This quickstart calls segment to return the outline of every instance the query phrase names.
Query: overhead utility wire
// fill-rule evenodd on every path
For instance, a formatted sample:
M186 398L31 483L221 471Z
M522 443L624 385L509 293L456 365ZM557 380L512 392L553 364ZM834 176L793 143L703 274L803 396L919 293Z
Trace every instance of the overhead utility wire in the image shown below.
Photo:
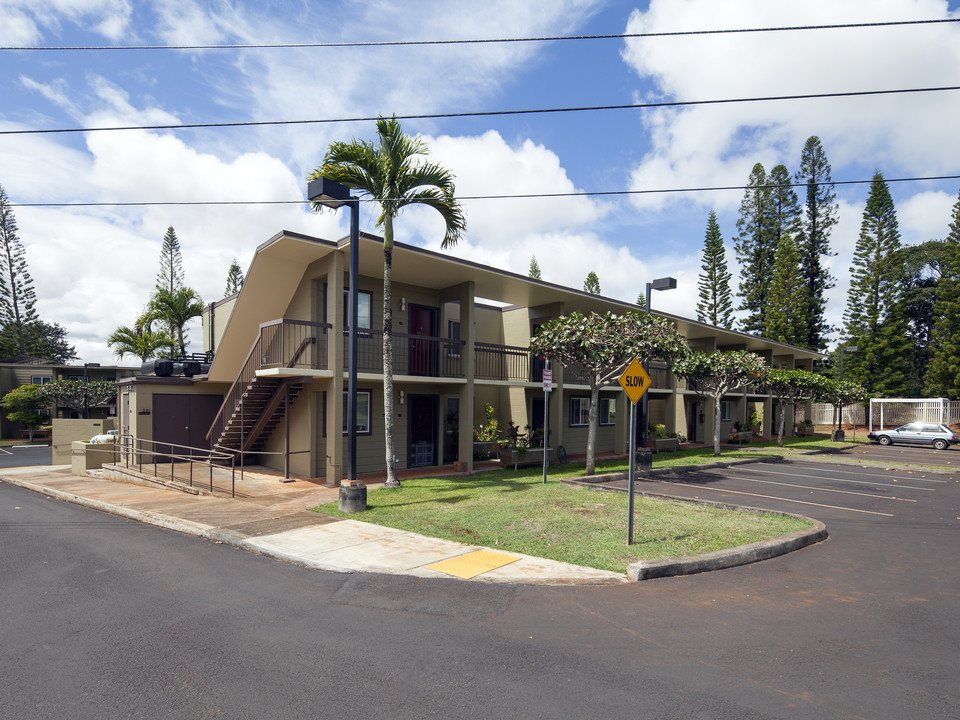
M652 194L665 194L741 190L745 190L754 186L738 185L683 188L549 193L511 194L458 196L457 200L544 199L575 197L622 196ZM302 205L309 204L311 200L276 200L274 201L186 201L78 202L9 203L11 207L136 207L169 206L221 206ZM950 175L892 178L883 178L888 183L953 180L960 179L959 175ZM867 184L874 181L870 179L833 181L829 183L818 183L822 185L844 185ZM787 187L806 187L808 183L804 182L760 186L766 188ZM381 202L373 198L360 198L361 202Z
M706 35L842 29L938 24L960 22L960 18L921 20L775 27L633 33L505 38L438 40L301 43L219 44L213 45L123 45L101 46L0 46L0 50L29 51L92 51L115 50L182 50L253 49L287 49L422 46L546 42L551 41L648 38Z
M429 119L442 119L558 113L696 106L806 99L820 99L952 91L960 90L960 86L937 87L788 95L690 101L669 101L612 105L471 112L391 115L398 120ZM173 130L234 127L251 127L364 122L379 120L381 116L359 116L361 117L274 121L253 121L130 126L15 130L0 130L0 135L46 134L100 132L140 130Z

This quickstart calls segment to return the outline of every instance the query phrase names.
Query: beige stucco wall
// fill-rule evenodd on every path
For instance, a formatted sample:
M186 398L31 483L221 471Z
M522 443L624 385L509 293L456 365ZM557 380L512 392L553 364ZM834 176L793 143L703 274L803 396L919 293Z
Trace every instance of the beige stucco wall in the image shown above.
M72 442L77 441L86 441L95 436L117 428L116 420L111 418L103 419L56 419L52 421L53 426L52 441L52 465L59 465L72 464Z

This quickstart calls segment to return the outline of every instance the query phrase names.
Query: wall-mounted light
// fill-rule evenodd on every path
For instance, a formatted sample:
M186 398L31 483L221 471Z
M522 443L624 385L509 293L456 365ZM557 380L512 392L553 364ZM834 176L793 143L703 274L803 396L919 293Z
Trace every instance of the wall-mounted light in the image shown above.
M400 300L400 308L401 312L405 311L406 309L406 304L405 297L401 297Z
M399 393L399 402L402 406L404 404L405 396L404 390L400 390Z

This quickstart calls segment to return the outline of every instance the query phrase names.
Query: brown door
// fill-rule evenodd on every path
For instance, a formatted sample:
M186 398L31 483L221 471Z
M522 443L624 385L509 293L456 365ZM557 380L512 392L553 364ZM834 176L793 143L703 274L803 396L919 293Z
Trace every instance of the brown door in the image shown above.
M214 395L158 394L153 396L152 425L156 452L163 453L184 454L184 447L205 449L210 447L210 442L206 439L206 435L223 401L222 396Z
M436 376L436 342L431 339L418 340L417 337L411 337L409 347L409 375ZM426 338L432 338L435 334L436 309L422 306L411 306L409 312L409 333L413 336L422 336Z
M422 467L435 465L437 456L438 416L438 397L433 395L408 395L408 436L409 446L407 467Z

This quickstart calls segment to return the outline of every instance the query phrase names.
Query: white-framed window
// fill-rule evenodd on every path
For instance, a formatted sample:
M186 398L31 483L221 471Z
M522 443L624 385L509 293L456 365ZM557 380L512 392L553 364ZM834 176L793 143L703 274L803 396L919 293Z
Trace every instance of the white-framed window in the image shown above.
M371 329L372 292L362 290L358 292L358 320L357 329ZM345 328L349 326L348 318L349 314L349 291L346 287L344 290L344 314L343 323Z
M367 390L357 390L357 413L355 425L357 434L371 434L370 416L371 398L371 391ZM348 393L344 390L343 397L343 423L342 430L343 434L347 434L347 413Z
M38 385L42 385L47 383L52 382L53 378L49 376L31 376L31 384Z
M574 427L587 426L589 423L589 414L590 398L585 396L575 396L570 398L570 407L569 426Z
M732 402L727 400L721 400L720 407L720 421L730 421L732 418Z
M599 426L606 426L614 425L616 417L616 402L614 397L600 397L599 402Z

